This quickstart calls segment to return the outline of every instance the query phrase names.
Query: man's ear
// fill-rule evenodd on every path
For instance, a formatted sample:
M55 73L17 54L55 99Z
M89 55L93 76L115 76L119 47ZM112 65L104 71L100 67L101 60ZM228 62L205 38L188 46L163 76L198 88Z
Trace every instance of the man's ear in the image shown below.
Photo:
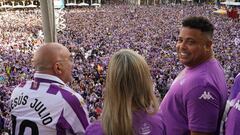
M208 40L204 46L204 49L207 51L211 51L212 45L212 41L210 40Z
M62 64L57 62L57 63L54 64L53 68L55 73L57 74L61 74L62 72Z

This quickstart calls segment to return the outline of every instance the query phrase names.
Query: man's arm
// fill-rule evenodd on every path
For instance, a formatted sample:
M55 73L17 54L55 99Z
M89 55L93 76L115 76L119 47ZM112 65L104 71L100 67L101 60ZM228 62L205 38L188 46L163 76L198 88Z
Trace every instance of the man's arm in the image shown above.
M61 114L58 126L62 127L64 129L69 130L75 134L84 134L87 127L89 125L88 114L82 105L78 97L75 93L70 92L66 90L61 90L61 93L66 102L65 101L64 109ZM69 124L66 124L67 123Z
M236 98L237 95L240 91L239 86L240 88L240 73L239 73L234 80L234 84L231 90L231 92L229 98L231 100L235 98Z
M186 108L189 126L189 129L191 133L191 135L211 135L211 133L213 133L217 132L218 122L218 121L221 116L219 116L221 109L222 109L221 104L221 97L217 90L214 87L210 86L198 86L190 90L190 91L186 97Z

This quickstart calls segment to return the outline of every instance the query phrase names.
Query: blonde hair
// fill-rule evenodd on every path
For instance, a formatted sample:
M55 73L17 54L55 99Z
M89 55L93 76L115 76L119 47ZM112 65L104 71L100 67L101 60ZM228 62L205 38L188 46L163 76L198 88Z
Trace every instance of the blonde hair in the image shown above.
M108 66L107 80L106 83L106 90L104 93L104 104L102 118L102 122L104 133L107 135L133 135L134 133L132 122L132 111L142 110L150 114L156 113L158 109L158 103L153 91L153 84L151 79L151 75L149 69L149 67L145 60L142 56L131 50L127 49L122 49L113 55Z

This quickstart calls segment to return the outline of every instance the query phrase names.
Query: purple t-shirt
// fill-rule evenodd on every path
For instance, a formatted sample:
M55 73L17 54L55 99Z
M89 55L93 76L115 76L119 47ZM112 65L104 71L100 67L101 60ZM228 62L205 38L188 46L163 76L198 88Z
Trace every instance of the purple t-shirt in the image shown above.
M240 72L236 77L234 81L234 85L233 85L230 96L229 95L229 100L231 100L235 98L238 94L240 91Z
M228 114L227 120L225 126L225 135L239 135L240 131L240 95L239 93L235 99L234 98L234 103L229 113Z
M236 101L235 99L240 91L240 72L236 77L234 81L234 84L231 90L231 92L226 104L225 109L225 111L222 119L221 130L222 128L221 133L223 134L224 131L225 133L226 127L226 121L228 116L227 115L229 114L230 110L234 105Z
M145 112L141 111L133 113L133 127L136 135L166 135L165 131L165 127L162 121L161 116L160 118L157 114L153 115L150 115ZM89 126L86 130L86 134L84 135L104 135L103 129L101 125L101 122L97 121Z
M216 135L219 130L220 122L227 98L227 92L226 83L223 70L216 59L212 59L194 68L186 67L177 77L172 84L168 92L161 103L159 112L159 116L161 116L166 127L166 131L167 135L190 135L190 131L207 132L214 132Z

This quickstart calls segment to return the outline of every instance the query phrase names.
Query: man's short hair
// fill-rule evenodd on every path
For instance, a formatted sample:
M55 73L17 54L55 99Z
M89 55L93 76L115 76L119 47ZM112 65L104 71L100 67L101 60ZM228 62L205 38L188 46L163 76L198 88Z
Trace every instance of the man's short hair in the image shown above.
M214 27L212 23L206 18L199 16L200 17L196 16L193 16L185 18L182 22L182 26L185 27L187 27L200 30L201 31L204 33L205 33L212 38L213 36Z

